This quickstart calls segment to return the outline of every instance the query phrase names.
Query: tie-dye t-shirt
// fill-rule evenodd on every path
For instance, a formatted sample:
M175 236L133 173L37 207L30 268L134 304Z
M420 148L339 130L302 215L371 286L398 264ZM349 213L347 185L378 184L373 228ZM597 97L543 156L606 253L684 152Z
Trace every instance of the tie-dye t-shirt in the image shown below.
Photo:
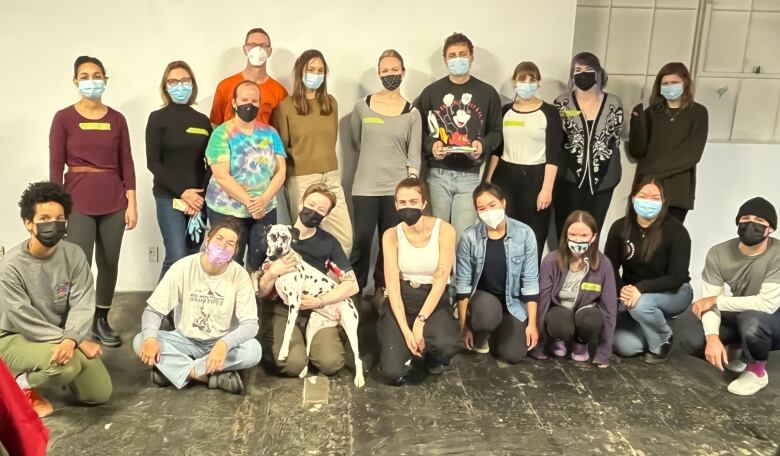
M206 151L206 158L209 165L228 162L231 176L252 196L260 196L267 188L276 168L276 155L286 157L282 142L276 130L272 127L256 121L251 135L245 134L235 122L228 121L213 130ZM226 215L242 218L248 218L252 216L245 206L230 196L212 175L206 194L206 204L211 210ZM277 204L275 196L269 203L266 212L276 208Z

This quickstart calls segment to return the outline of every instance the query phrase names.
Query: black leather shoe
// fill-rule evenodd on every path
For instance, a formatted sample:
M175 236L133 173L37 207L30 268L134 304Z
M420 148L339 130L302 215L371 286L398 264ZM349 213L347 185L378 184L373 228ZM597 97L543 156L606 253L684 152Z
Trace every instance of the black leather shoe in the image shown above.
M98 316L93 320L92 332L93 336L97 339L104 345L110 347L119 347L122 343L119 336L110 326L105 316Z
M665 363L668 359L672 350L673 343L673 339L671 336L670 339L660 347L659 353L657 354L650 352L646 352L643 359L645 363L652 364L660 364Z
M152 367L151 372L151 377L152 383L160 387L165 387L173 385L156 367Z
M244 390L242 381L238 373L233 371L226 372L222 372L211 375L208 379L208 389L220 389L235 394L242 394Z

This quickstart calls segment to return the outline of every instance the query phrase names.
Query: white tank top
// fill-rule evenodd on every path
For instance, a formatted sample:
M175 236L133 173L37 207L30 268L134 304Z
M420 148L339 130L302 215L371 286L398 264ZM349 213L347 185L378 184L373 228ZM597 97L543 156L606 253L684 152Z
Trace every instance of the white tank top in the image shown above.
M423 247L416 247L410 244L400 223L396 227L398 242L398 264L402 279L420 284L432 284L433 280L433 275L439 263L439 239L440 219L436 218L428 243Z

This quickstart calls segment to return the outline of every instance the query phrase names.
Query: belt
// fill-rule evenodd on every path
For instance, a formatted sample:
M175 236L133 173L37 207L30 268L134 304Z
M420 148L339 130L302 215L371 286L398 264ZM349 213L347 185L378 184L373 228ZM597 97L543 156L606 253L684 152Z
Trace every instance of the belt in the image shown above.
M117 170L113 169L97 168L89 166L72 166L68 165L68 172L79 173L97 173L114 172Z
M408 280L406 280L402 281L406 283L411 287L416 289L420 288L425 289L432 289L432 284L423 284Z

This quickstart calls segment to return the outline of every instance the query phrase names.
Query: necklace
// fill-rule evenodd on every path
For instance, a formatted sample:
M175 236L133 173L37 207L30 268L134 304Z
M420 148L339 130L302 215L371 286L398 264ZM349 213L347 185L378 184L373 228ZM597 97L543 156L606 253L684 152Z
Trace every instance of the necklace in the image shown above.
M674 114L671 114L671 109L669 108L668 107L665 111L665 112L669 118L670 122L674 122L675 118L680 114L681 110L681 109L678 108Z

